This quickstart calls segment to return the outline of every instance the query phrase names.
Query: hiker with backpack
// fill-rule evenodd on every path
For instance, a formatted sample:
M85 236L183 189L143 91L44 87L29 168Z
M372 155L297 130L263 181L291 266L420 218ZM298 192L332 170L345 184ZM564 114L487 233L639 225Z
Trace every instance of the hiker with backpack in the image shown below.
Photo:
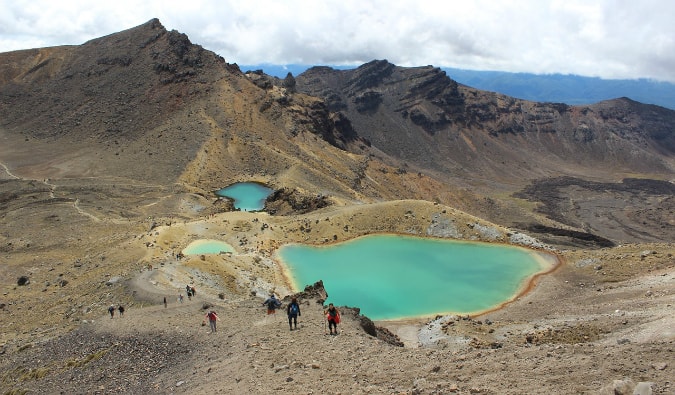
M216 312L212 310L206 314L206 318L208 319L210 326L211 329L211 333L217 332L216 323L219 319Z
M328 326L331 335L338 335L337 326L340 322L340 314L339 312L332 303L330 303L327 310L324 312Z
M263 302L263 306L267 305L267 313L268 315L275 314L277 308L281 307L281 302L275 297L274 293L271 293L269 298Z
M114 316L115 311L115 307L114 305L110 305L108 308L108 311L111 317L111 320Z
M301 314L300 307L298 303L297 298L293 297L291 302L287 308L287 312L289 325L291 332L293 329L293 323L297 331L297 319Z

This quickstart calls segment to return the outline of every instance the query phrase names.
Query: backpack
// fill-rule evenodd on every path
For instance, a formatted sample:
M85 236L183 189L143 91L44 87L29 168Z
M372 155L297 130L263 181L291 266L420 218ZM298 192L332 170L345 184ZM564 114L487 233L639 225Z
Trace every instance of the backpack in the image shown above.
M294 303L290 305L290 314L295 315L297 315L299 311L298 305Z
M275 298L270 298L265 302L266 303L269 309L275 309L281 306L281 303Z

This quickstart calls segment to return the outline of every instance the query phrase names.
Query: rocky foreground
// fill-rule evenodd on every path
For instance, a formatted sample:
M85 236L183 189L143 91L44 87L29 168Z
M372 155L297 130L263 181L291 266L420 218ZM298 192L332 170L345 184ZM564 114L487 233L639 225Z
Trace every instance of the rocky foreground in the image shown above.
M376 332L358 312L344 308L339 336L327 335L320 302L326 297L321 289L300 296L302 312L298 329L290 331L284 313L268 317L262 304L265 290L274 285L264 254L245 265L245 257L220 256L179 260L155 259L168 254L169 240L189 231L218 231L217 220L155 228L136 243L146 243L148 264L126 278L111 278L106 286L127 306L124 317L109 318L104 300L84 316L72 331L61 336L53 323L32 330L27 341L6 343L1 352L2 388L3 393L267 393L418 394L447 393L513 394L534 393L669 394L674 392L673 374L675 355L675 269L672 256L675 251L669 244L631 245L602 250L561 252L564 263L555 271L540 278L533 290L499 310L477 317L445 316L417 322L378 322ZM238 213L249 221L226 221L231 226L239 227L248 237L237 234L243 250L255 245L255 230L246 231L244 224L260 224L259 220ZM226 266L237 260L240 266L227 269L240 273L232 278L212 272L214 258ZM32 312L19 310L15 304L2 306L3 324ZM219 312L218 332L212 334L203 320L208 309ZM180 303L176 298L187 283L197 285L197 295ZM286 298L291 293L278 283L276 291ZM35 283L14 288L16 294Z

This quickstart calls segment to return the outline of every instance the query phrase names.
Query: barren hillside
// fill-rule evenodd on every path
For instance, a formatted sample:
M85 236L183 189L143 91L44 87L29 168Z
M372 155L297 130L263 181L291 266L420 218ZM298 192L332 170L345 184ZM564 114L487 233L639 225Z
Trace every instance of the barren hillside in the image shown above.
M0 54L0 378L2 393L371 393L632 393L673 393L674 288L673 112L621 99L586 107L531 103L460 86L432 67L405 69L377 61L342 74L322 67L297 77L297 85L258 73L248 73L154 21L76 46L34 49ZM303 313L299 331L289 331L283 317L266 317L260 304L271 288L284 298L299 290L291 290L273 253L285 242L328 244L374 233L395 233L523 245L553 253L560 263L503 308L480 316L427 317L409 322L373 322L346 308L340 336L324 335L320 291L301 295ZM264 182L275 190L262 213L235 212L230 201L218 199L212 191L238 181ZM235 253L177 258L176 254L194 239L222 239L235 247ZM219 332L211 335L201 323L206 308L220 312ZM188 283L198 287L197 297L182 304L175 299ZM127 306L125 318L105 316L110 304Z

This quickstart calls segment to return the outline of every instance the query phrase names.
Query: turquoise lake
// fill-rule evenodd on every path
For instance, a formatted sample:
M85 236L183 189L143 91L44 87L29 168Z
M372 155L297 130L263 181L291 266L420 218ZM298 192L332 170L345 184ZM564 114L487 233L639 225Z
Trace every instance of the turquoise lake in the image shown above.
M234 248L226 242L215 240L204 239L194 241L181 251L185 255L194 255L211 254L230 253L234 252Z
M273 190L261 184L252 182L239 182L216 191L216 195L223 197L228 197L233 199L235 208L245 211L258 211L264 208L265 199L271 194Z
M518 295L536 273L550 269L554 266L537 252L521 248L494 244L390 235L372 235L329 246L314 246L295 244L282 246L277 253L295 290L302 290L307 285L322 279L329 296L327 302L361 308L361 313L375 320L388 320L432 316L439 314L460 314L475 313L496 308Z

